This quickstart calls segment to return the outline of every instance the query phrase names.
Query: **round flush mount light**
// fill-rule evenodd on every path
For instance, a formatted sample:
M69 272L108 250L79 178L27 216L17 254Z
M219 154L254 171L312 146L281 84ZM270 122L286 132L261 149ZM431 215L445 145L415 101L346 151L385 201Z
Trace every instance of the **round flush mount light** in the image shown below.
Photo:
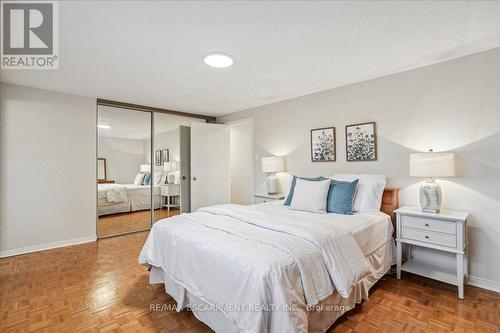
M231 56L225 53L215 52L217 53L210 53L204 56L204 62L211 67L222 68L228 67L232 65L234 61L233 60Z

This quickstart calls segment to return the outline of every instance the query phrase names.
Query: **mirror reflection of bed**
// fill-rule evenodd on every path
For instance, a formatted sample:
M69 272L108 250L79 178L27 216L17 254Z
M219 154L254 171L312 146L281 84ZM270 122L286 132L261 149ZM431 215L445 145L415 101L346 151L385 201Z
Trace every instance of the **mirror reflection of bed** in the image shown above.
M98 237L104 237L150 229L153 221L157 221L180 213L180 133L179 126L189 126L192 121L202 121L180 116L144 111L139 111L98 105L98 121L97 198L97 231ZM151 133L154 133L153 148L151 144ZM151 132L151 123L155 126Z

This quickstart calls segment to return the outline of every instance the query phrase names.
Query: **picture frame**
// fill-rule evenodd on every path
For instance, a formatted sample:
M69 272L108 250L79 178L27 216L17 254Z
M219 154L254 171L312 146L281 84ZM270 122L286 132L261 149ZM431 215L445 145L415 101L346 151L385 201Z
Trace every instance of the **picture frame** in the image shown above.
M169 149L162 149L160 155L160 165L162 165L166 162L169 162Z
M161 160L161 150L155 150L154 161L155 159L155 166L160 166L162 165Z
M326 127L322 128L310 129L311 157L311 162L335 162L337 157L336 150L336 131L335 127Z
M350 162L355 161L377 161L377 143L376 122L366 122L364 123L351 124L345 126L345 139L346 161Z

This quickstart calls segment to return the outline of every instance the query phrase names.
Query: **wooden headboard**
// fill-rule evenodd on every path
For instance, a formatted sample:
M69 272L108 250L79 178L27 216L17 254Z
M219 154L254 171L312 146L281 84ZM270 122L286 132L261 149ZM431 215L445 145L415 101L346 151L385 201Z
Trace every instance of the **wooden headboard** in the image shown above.
M397 188L385 188L383 194L381 207L381 211L389 215L390 216L393 223L395 230L396 216L396 215L394 211L398 208L399 202L398 202L399 189Z

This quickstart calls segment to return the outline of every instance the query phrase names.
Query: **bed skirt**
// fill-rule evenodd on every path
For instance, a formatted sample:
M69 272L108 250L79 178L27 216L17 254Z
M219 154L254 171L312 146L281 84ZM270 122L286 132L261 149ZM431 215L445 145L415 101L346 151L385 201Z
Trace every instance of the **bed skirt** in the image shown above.
M98 216L102 216L106 215L131 212L145 210L149 210L151 206L151 198L148 196L140 196L129 198L127 202L110 203L106 202L106 198L99 199L97 209ZM153 198L154 209L160 209L162 205L161 204L162 199L159 195L155 195Z
M325 332L336 320L346 312L354 308L356 304L368 298L370 288L383 276L387 273L394 262L394 240L392 239L379 248L366 256L371 265L371 273L361 279L348 298L342 298L338 292L335 292L327 298L323 300L313 309L307 311L308 325L308 332L315 333ZM177 311L190 307L194 315L216 332L232 333L240 332L235 323L222 312L212 311L201 311L198 309L208 309L213 306L191 293L187 290L179 283L171 279L163 269L152 266L150 274L150 284L164 283L166 292L174 298L177 303Z

